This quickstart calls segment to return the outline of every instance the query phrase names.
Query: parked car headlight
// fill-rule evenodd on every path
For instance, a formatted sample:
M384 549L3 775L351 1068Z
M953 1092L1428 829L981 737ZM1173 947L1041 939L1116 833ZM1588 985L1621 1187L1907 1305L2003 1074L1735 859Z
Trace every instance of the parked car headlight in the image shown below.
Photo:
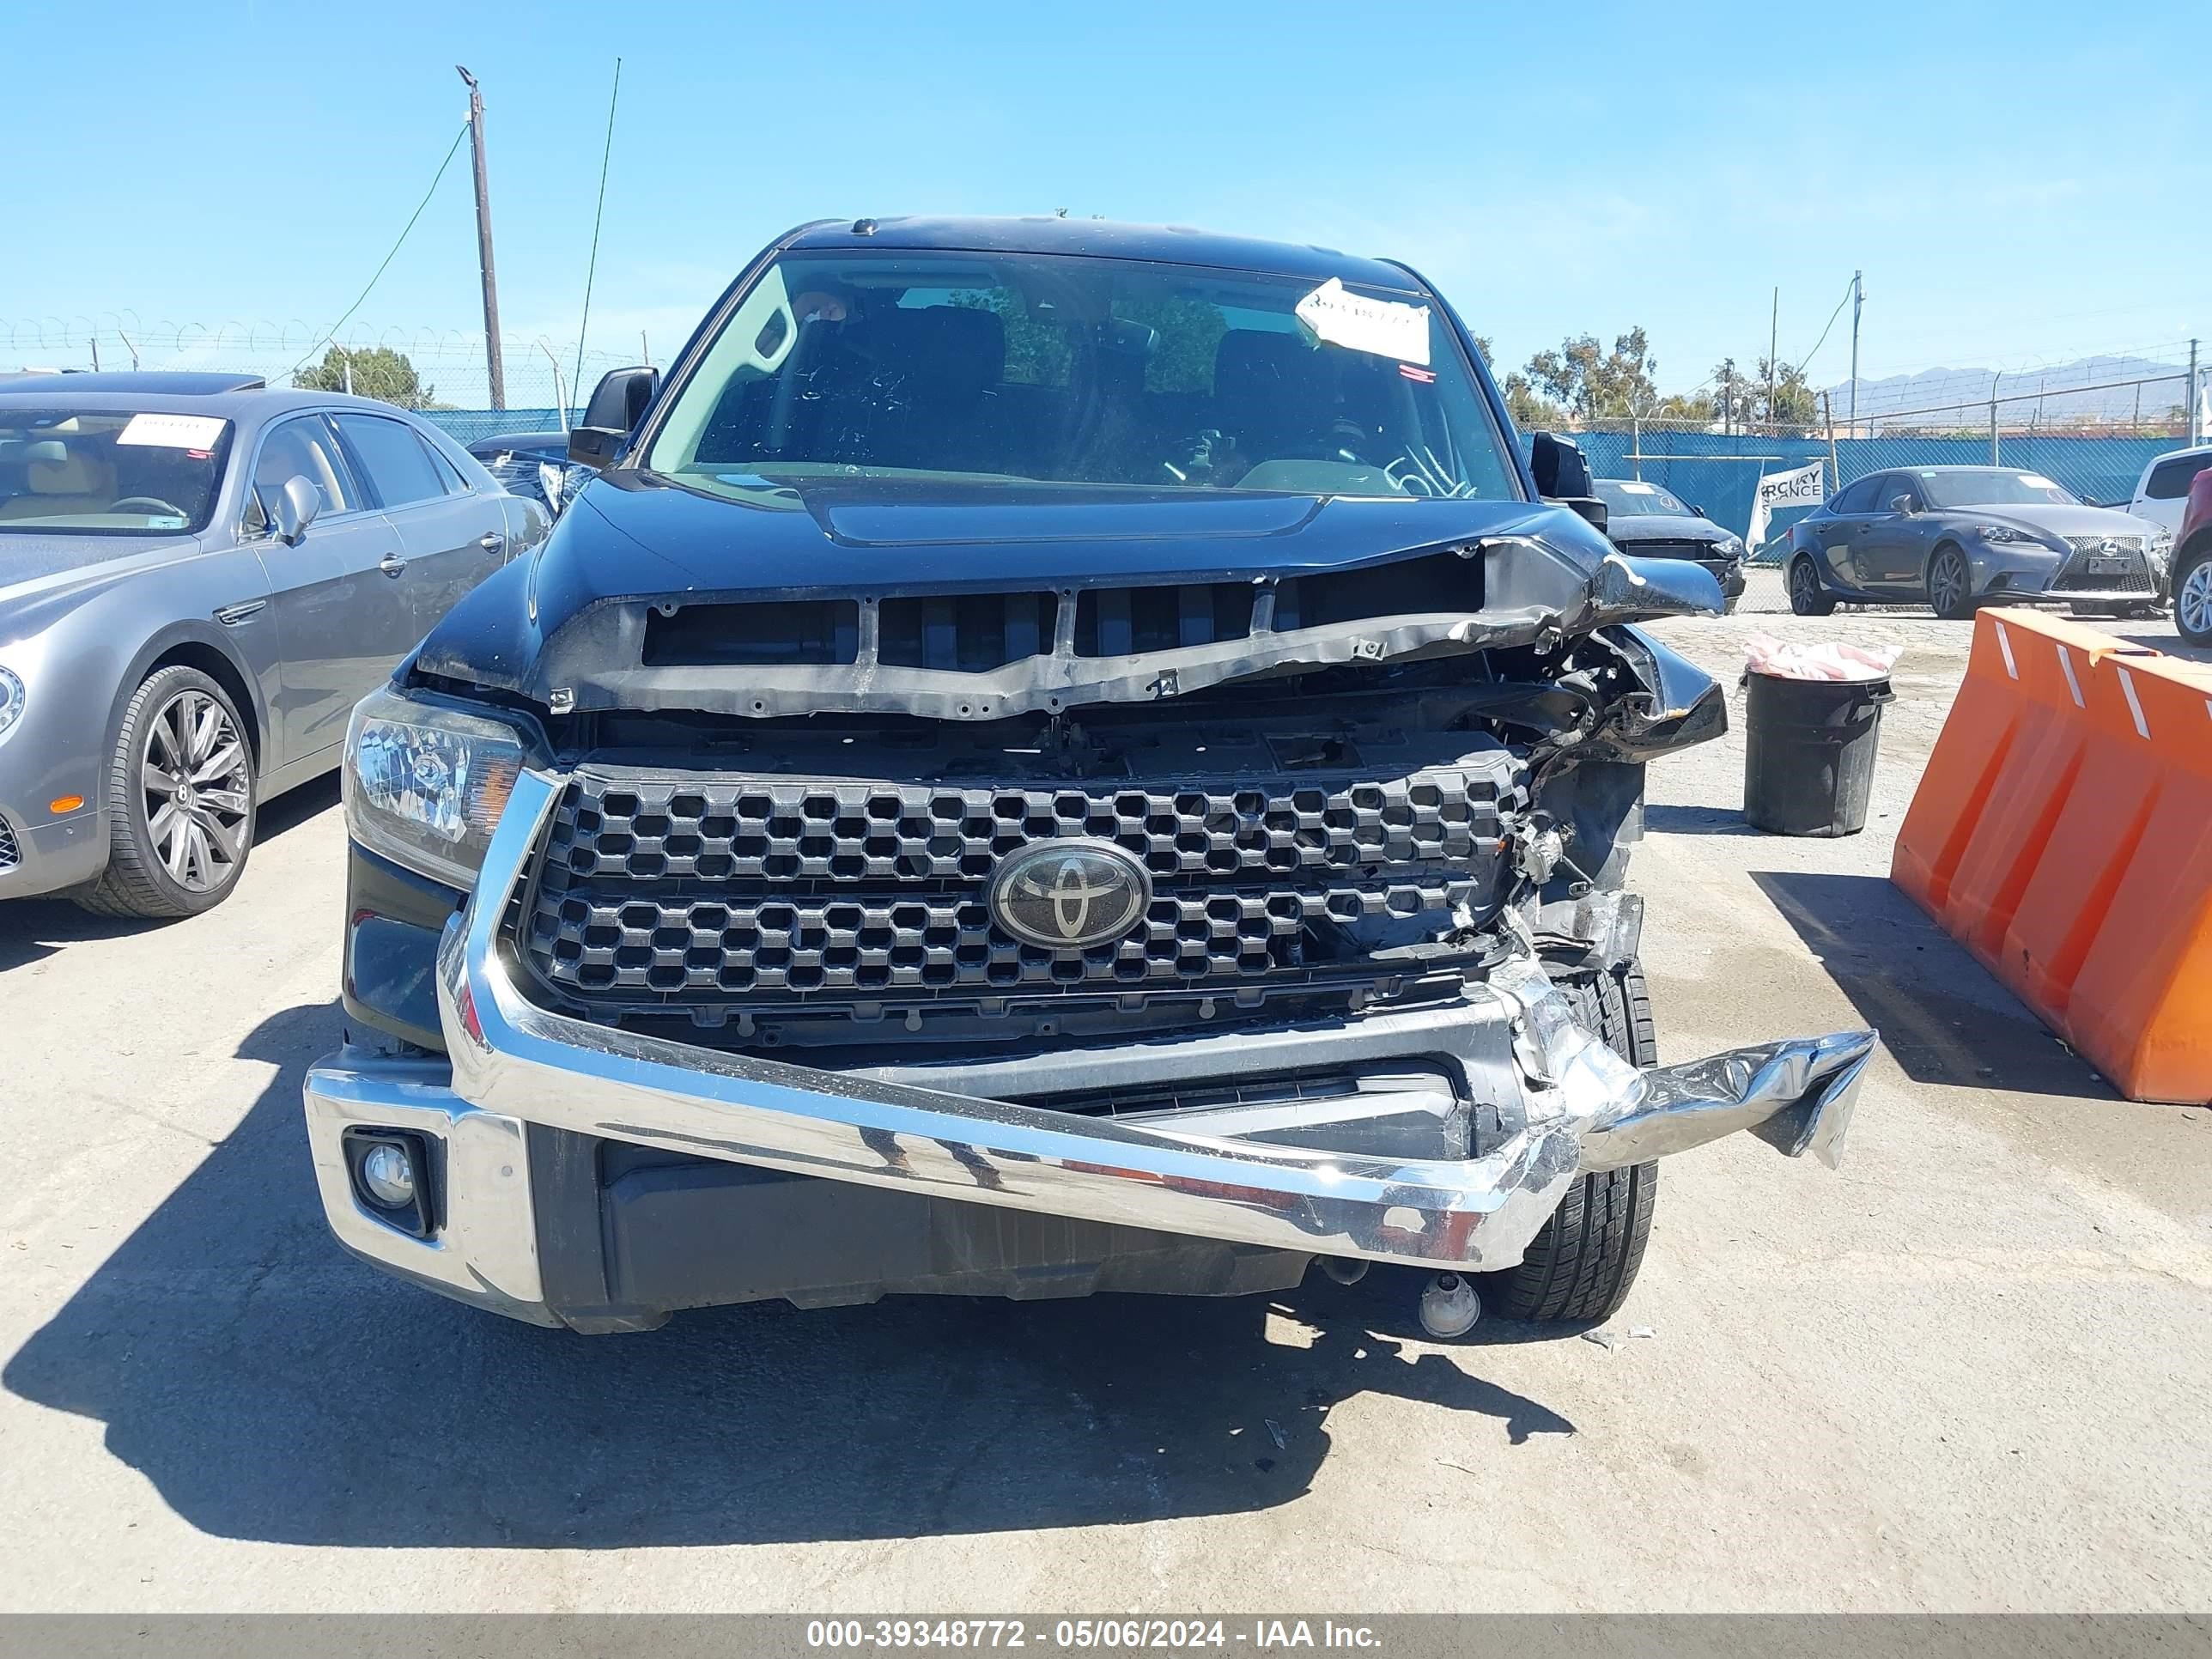
M1723 556L1741 557L1747 551L1746 544L1739 538L1731 533L1713 544L1716 551Z
M1983 540L1995 544L2040 544L2040 538L2006 524L1977 526L1973 532Z
M0 665L0 737L4 737L19 720L24 707L27 695L23 682L15 673Z
M2170 571L2173 539L2172 534L2161 529L2150 535L2145 544L2147 557L2156 575L2163 579ZM0 714L0 729L4 729L4 715Z
M363 846L423 875L465 889L473 884L494 830L521 769L533 759L535 738L522 723L411 698L387 687L365 699L352 714L341 778L348 832Z

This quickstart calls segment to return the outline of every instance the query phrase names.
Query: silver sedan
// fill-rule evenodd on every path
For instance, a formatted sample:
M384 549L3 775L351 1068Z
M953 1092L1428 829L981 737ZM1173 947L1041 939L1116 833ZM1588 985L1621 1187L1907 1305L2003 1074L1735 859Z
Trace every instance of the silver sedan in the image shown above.
M435 428L387 404L332 394L276 389L237 374L112 374L0 380L0 898L62 891L100 914L172 918L201 912L228 896L245 868L260 805L337 766L350 710L458 600L546 534L544 509L501 490L467 452Z

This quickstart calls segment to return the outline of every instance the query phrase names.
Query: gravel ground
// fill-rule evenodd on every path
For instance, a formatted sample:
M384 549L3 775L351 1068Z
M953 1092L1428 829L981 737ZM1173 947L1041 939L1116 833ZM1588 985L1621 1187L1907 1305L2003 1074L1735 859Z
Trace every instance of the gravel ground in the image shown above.
M1637 883L1650 896L1647 957L1667 1058L1780 1034L1877 1024L1885 1035L1839 1174L1787 1162L1743 1137L1670 1162L1643 1280L1601 1343L1487 1321L1462 1345L1420 1340L1403 1277L1223 1304L1112 1299L1030 1306L921 1299L815 1315L765 1307L693 1316L648 1336L582 1340L499 1322L381 1279L336 1249L314 1205L296 1104L301 1068L333 1043L343 830L327 784L273 809L239 897L192 922L134 930L40 902L0 910L0 1065L8 1183L0 1193L0 1608L735 1610L2176 1609L2212 1605L2212 1114L2122 1103L1886 883L1891 840L1960 674L1968 629L1905 611L1794 619L1763 572L1742 616L1665 625L1676 646L1732 680L1752 631L1903 646L1868 832L1832 842L1765 838L1741 823L1739 735L1656 769Z

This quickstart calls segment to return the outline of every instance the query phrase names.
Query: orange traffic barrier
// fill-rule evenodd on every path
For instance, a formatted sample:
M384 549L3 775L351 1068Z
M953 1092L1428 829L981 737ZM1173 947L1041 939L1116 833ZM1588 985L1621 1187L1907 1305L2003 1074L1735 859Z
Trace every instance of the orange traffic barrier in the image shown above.
M1892 879L2131 1099L2212 1103L2212 671L2065 621L2015 609L1980 613L1966 678L1898 837Z

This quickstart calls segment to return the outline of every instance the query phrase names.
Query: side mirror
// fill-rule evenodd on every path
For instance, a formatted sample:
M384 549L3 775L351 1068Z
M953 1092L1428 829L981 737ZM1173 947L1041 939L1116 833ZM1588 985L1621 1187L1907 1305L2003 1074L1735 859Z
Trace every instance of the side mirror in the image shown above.
M1892 511L1902 514L1909 515L1914 511L1912 499L1909 495L1900 494L1890 499L1889 507Z
M658 391L659 371L647 367L632 367L609 371L599 382L587 404L583 422L568 433L568 458L572 462L603 470L620 454Z
M1588 460L1573 441L1547 431L1534 433L1531 442L1531 466L1540 496L1568 507L1602 532L1607 526L1607 510L1604 502L1595 496Z
M1702 504L1693 504L1692 510L1694 515L1702 519L1709 518L1709 515Z
M1592 495L1591 476L1586 457L1571 440L1540 430L1532 437L1531 457L1532 470L1540 495L1551 501L1588 497Z
M286 481L270 507L272 526L277 538L289 545L297 545L320 510L320 495L313 484L304 476L295 474Z

